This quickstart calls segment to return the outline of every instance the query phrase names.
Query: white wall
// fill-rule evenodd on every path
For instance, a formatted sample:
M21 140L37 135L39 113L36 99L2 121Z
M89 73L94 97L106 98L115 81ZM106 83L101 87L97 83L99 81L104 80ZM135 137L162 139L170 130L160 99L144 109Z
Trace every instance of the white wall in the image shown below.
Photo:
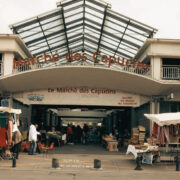
M167 43L153 43L152 46L151 51L151 55L159 56L168 57L180 57L180 43L176 43L171 42Z
M151 66L152 78L155 79L160 80L161 78L161 73L162 61L160 57L156 57L152 56L150 62L151 60Z
M23 58L23 59L27 57L31 57L31 55L27 48L19 37L18 35L0 35L0 51L3 55L3 66L4 74L2 75L7 75L12 74L13 66L13 62L14 56L15 54Z
M3 54L3 64L4 76L12 74L13 69L13 65L14 53L7 52Z

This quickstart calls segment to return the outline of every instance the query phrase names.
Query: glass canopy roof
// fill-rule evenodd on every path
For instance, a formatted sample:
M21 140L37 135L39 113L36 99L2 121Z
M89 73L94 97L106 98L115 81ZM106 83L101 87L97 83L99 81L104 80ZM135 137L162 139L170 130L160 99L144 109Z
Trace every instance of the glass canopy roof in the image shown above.
M64 64L68 63L64 56L72 51L74 53L85 53L87 57L86 63L94 63L91 55L95 52L100 51L102 55L115 56L127 59L133 59L137 52L144 43L147 38L151 38L157 31L156 29L139 22L116 12L111 9L111 4L101 0L66 0L57 2L57 8L53 10L15 24L10 26L14 33L20 35L26 45L29 49L33 56L38 56L44 53L51 54L57 53L60 55L59 64Z

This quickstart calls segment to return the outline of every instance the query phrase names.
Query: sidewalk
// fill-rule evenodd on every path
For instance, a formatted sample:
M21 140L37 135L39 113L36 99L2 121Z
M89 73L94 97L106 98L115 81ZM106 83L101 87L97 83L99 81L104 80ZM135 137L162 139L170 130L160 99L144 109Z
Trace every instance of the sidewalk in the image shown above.
M19 158L16 163L16 168L12 168L12 160L0 160L0 179L6 180L29 180L40 179L47 180L45 179L80 180L111 180L122 179L127 180L134 179L132 180L147 179L145 180L154 179L166 179L168 180L172 178L173 180L180 179L180 172L175 172L175 164L171 163L162 163L151 165L142 165L143 171L135 171L136 163L132 155L123 155L120 153L108 152L105 150L100 151L100 149L97 149L96 153L93 153L90 146L87 148L91 149L91 154L85 154L85 146L79 148L79 152L77 147L74 154L67 151L68 148L72 149L72 147L64 147L60 150L56 148L53 153L45 154L29 155L26 153L21 153ZM54 158L58 159L60 167L59 169L52 169L52 159ZM101 160L101 169L97 170L93 168L94 164L94 159L98 159Z

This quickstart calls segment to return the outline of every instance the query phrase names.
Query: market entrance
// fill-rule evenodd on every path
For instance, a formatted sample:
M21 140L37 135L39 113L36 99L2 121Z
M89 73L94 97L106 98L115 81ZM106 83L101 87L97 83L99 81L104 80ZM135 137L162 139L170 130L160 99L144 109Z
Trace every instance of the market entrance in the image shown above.
M48 146L53 142L54 142L57 147L59 146L72 144L79 145L99 145L106 142L103 142L104 137L110 137L117 142L117 146L124 146L125 141L123 140L129 138L131 130L132 122L131 123L132 117L132 108L128 107L114 107L80 106L52 106L44 105L46 106L38 105L32 105L32 113L31 122L37 122L39 126L39 130L41 133L40 141ZM113 149L110 150L113 151Z

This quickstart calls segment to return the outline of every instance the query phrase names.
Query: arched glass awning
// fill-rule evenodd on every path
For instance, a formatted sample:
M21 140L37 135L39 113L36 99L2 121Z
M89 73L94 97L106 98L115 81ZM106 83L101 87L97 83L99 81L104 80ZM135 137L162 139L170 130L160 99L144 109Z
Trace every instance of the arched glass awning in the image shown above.
M111 9L111 4L101 0L66 0L57 2L57 8L51 11L45 13L9 26L15 34L19 34L30 51L33 56L38 56L44 53L50 54L57 53L60 55L59 64L67 63L65 56L72 51L74 53L85 53L87 57L87 63L94 63L91 55L95 52L100 51L101 55L116 56L128 59L133 59L137 52L144 43L147 38L151 38L158 31L156 29L125 16L116 12Z

